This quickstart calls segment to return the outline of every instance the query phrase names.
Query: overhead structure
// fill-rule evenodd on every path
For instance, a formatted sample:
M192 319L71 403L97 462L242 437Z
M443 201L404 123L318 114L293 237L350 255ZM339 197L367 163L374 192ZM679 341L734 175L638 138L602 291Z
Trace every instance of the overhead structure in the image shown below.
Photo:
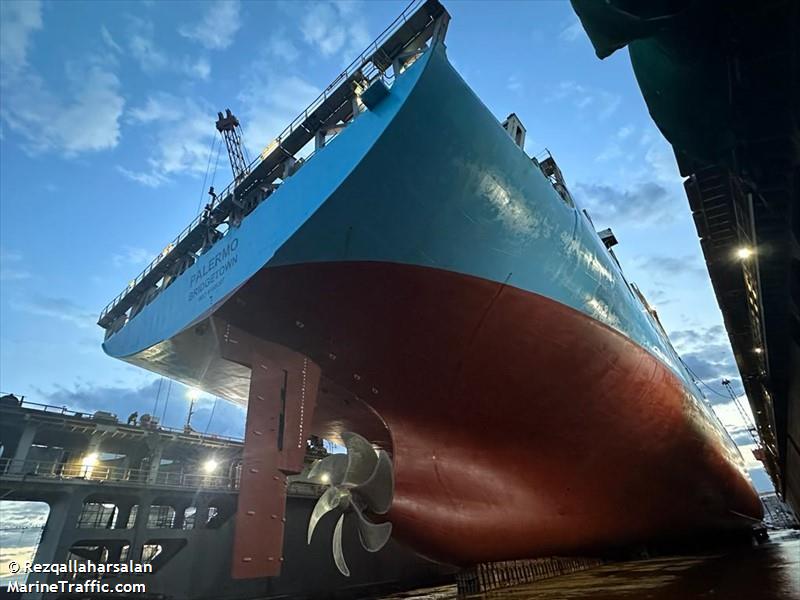
M800 508L800 265L800 202L800 96L797 83L800 4L791 0L776 0L768 2L725 1L653 3L649 2L571 0L600 59L627 45L636 78L653 120L674 149L710 275L760 437L764 444L763 462L778 491L796 511Z

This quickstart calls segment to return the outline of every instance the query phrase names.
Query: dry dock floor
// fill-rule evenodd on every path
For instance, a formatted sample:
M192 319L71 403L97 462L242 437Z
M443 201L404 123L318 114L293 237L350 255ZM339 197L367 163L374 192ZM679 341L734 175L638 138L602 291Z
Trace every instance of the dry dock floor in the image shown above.
M800 531L774 532L769 542L753 548L738 548L729 552L703 556L670 557L611 564L572 574L474 596L468 598L494 598L508 600L633 600L790 600L800 600ZM383 600L448 600L457 598L455 586L445 586L388 596Z

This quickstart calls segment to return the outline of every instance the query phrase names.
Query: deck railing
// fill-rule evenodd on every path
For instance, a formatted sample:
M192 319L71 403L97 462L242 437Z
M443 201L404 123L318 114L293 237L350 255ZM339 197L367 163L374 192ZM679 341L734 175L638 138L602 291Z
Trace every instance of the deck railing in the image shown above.
M336 88L359 70L368 66L371 58L380 50L382 45L405 23L412 14L424 4L426 0L412 0L399 16L353 61L324 89L322 93L303 110L250 164L247 169L248 173L253 171L256 165L264 160L275 150L281 147L282 142L308 119L309 115L322 105ZM197 215L183 231L136 277L128 285L124 290L108 303L101 313L98 322L103 323L107 315L150 273L169 255L170 251L189 235L203 220L203 213ZM226 188L213 199L210 207L211 211L233 193L242 179L235 179ZM373 66L369 77L378 76L378 69ZM271 175L281 165L277 165L270 171ZM314 151L306 159L310 159Z
M89 482L118 482L169 487L191 488L238 489L238 480L235 476L162 471L157 471L152 474L146 469L135 469L116 466L79 464L54 461L20 460L9 458L0 458L0 478L29 478L34 477L47 479L70 480L81 480Z
M35 479L95 483L116 483L152 487L207 489L238 491L240 482L239 469L233 468L229 474L219 475L178 471L168 471L158 470L153 474L147 469L138 469L98 464L93 465L55 461L19 460L8 458L0 458L0 479L25 480ZM297 495L318 496L324 491L326 486L303 480L291 480L289 486L289 493Z
M34 402L24 399L24 396L17 396L19 402L16 407L36 411L50 415L55 415L86 420L87 425L99 423L109 424L108 418L102 417L96 417L93 411L78 411L62 406ZM128 428L137 429L159 433L167 433L193 437L201 441L208 441L223 442L235 444L243 444L243 438L209 433L202 433L194 431L188 432L182 429L159 425L148 427L141 425L129 425L118 420L116 415L111 415L113 424ZM7 404L0 406L0 408L13 406ZM0 396L5 395L0 392Z

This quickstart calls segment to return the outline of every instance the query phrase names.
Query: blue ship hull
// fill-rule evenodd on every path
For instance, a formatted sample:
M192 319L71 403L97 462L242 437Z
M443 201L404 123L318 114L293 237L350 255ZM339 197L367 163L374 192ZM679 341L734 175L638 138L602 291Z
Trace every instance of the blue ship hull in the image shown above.
M702 398L653 314L630 286L583 211L561 196L448 63L443 44L436 44L397 77L388 94L304 164L302 168L104 343L106 353L243 404L252 396L249 366L225 357L226 326L307 358L320 368L319 393L310 432L335 439L344 431L356 431L391 452L395 470L395 498L389 516L397 536L425 555L460 564L552 554L584 553L627 543L709 529L747 527L762 510L736 448Z

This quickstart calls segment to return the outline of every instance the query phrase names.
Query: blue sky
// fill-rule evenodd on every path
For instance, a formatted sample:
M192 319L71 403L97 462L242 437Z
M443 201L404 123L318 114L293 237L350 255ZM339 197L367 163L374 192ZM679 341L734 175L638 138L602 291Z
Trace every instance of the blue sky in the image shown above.
M0 176L0 388L37 401L120 413L152 411L157 397L167 425L181 425L186 415L185 391L175 383L165 404L167 387L149 373L106 357L101 350L102 330L95 325L98 312L197 214L209 182L203 186L217 111L229 107L241 118L250 155L255 155L341 71L405 6L405 2L378 2L3 2L1 42ZM620 243L616 250L629 280L636 282L648 297L687 363L715 392L725 394L718 381L728 376L741 388L671 150L649 118L625 50L599 62L568 2L450 2L446 5L452 16L447 45L452 63L499 119L515 111L528 130L526 149L530 155L549 147L580 204L589 210L599 230L611 225ZM193 425L233 435L242 430L243 411L223 403L204 397ZM744 446L748 441L733 403L709 390L709 398ZM218 190L230 181L230 169L224 154L212 172ZM762 472L754 472L760 488L768 487Z

